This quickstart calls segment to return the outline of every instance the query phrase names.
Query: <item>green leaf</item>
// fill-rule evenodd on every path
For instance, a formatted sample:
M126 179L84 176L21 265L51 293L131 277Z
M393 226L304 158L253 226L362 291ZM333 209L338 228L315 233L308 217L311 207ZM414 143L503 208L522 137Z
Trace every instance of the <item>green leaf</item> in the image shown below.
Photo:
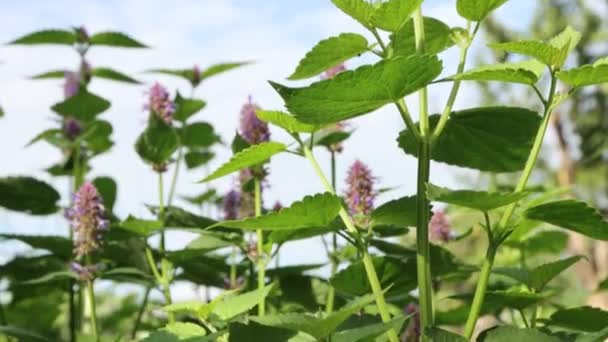
M161 164L167 162L179 146L179 137L174 128L168 125L161 120L154 117L146 129L138 138L136 142L135 148L140 157L145 161L152 164Z
M174 119L179 121L184 122L190 117L200 111L206 106L206 102L202 100L198 99L190 98L185 98L181 96L179 92L176 95L174 102L176 106L176 110L173 116Z
M195 76L194 72L194 68L178 69L156 69L147 71L151 73L156 73L175 76L182 78L190 82L195 86L196 86L203 80L221 73L229 71L236 68L250 64L250 62L230 62L228 63L220 63L212 65L206 69L200 72L200 75L198 79Z
M96 67L91 70L92 76L100 78L122 82L134 84L142 84L139 81L127 75L113 69L104 67Z
M415 55L408 57L398 57L393 59L385 60L373 65L362 66L353 71L342 72L331 79L318 82L303 88L289 88L276 83L271 83L284 100L289 111L301 121L309 123L326 124L338 122L371 112L391 102L396 101L426 85L439 75L442 68L441 63L436 56L420 55Z
M103 200L104 207L109 211L112 212L116 200L117 188L117 184L112 178L108 177L96 177L93 181L93 183L101 195L101 197Z
M217 302L212 312L214 314L224 321L228 321L240 315L245 313L254 307L262 300L268 296L273 287L272 285L252 291L234 296L228 296Z
M435 327L430 327L426 333L427 336L434 342L467 342L467 339L460 335ZM518 342L523 342L522 340Z
M198 325L192 323L184 322L174 322L166 325L162 330L166 331L180 338L180 339L187 338L204 336L207 334L205 329Z
M435 55L454 45L451 35L452 31L448 25L437 19L429 17L424 17L425 43L425 53ZM416 53L415 36L413 21L408 21L396 32L390 36L390 45L393 51L394 56L409 56Z
M226 239L223 235L206 232L207 233L200 234L199 237L191 241L184 249L195 250L199 251L202 253L215 250L226 247L232 246L233 242L228 239Z
M184 155L186 166L190 169L192 169L200 166L206 164L215 157L214 153L210 151L189 151Z
M608 81L608 63L604 58L591 65L584 65L580 67L558 72L557 77L565 83L573 87L580 87L598 84L607 83Z
M321 125L313 125L301 122L297 119L289 114L279 111L273 111L257 110L256 114L259 119L265 122L267 122L284 129L288 132L293 133L311 133L316 131L320 129Z
M508 1L506 0L457 0L457 10L459 15L466 19L474 21L480 21L484 19L488 14L502 5Z
M346 342L369 341L383 334L392 328L396 331L400 331L403 324L406 320L406 317L396 317L390 321L383 323L378 323L370 324L345 330L338 331L332 334L331 339L332 342Z
M0 325L0 333L4 334L8 336L16 338L18 341L37 342L48 342L52 341L45 337L32 332L32 327L22 328L6 325Z
M102 120L95 120L88 124L85 131L81 135L79 138L86 142L86 148L93 152L95 154L100 154L109 150L113 146L113 142L111 139L111 135L113 131L113 127L108 121Z
M251 62L246 61L244 62L236 62L220 63L209 66L209 67L201 72L201 81L208 78L231 70L239 67L244 66L251 64Z
M268 315L261 317L251 317L250 319L257 323L273 327L281 328L304 332L313 336L319 340L323 340L333 332L338 326L352 315L371 303L375 299L370 294L359 298L348 304L339 310L324 318L318 318L309 314L292 313L273 315Z
M564 60L560 63L562 64L570 53L575 49L582 37L582 36L579 32L575 31L572 27L568 25L564 30L550 40L549 43L560 50L564 56Z
M608 311L604 311L600 309L587 306L581 306L583 307L578 307L559 310L553 313L548 320L547 325L561 327L577 331L594 332L600 331L608 326Z
M28 45L49 44L72 45L76 42L76 38L74 32L66 30L54 29L48 30L43 30L35 32L28 34L8 43L12 45Z
M343 33L338 36L332 37L321 41L306 54L304 58L300 61L298 66L289 79L296 80L308 78L316 76L330 68L335 66L349 59L359 55L367 51L369 43L366 38L361 35L353 33Z
M269 342L316 342L317 340L310 335L286 329L262 325L249 320L248 324L237 322L230 324L229 329L229 342L249 342L253 336L260 341Z
M181 142L184 146L191 147L208 147L219 141L219 137L215 134L213 126L208 123L204 122L196 122L184 126L181 131Z
M26 285L44 284L46 283L59 281L60 280L77 279L76 275L70 271L55 271L57 272L52 272L36 278L21 282L21 284Z
M432 151L432 159L452 165L493 172L513 172L523 169L527 160L537 132L541 119L538 114L527 109L514 107L482 107L452 113L441 136L437 140ZM417 144L415 138L407 129L400 134L398 141L401 148L408 154L417 156ZM429 118L431 129L435 127L439 119L439 115L433 115Z
M163 222L155 220L149 220L139 219L133 216L129 215L126 220L125 220L120 223L119 227L130 232L134 233L143 237L147 237L155 233L163 228Z
M331 0L333 4L346 14L353 18L365 27L371 30L372 26L370 21L375 9L368 1L362 0Z
M417 203L416 196L406 196L383 204L374 210L371 215L374 225L390 225L400 227L414 227L417 223Z
M11 234L0 234L1 238L9 240L11 239L18 240L29 245L33 248L46 250L63 260L70 260L72 257L73 242L67 238L59 236L44 235L33 235Z
M485 331L478 337L477 341L482 342L512 342L516 341L521 342L561 342L561 339L543 333L535 329L525 328L521 328L510 326L499 326Z
M220 222L211 227L218 226L252 230L260 229L265 230L291 230L324 226L330 224L338 214L341 208L341 200L335 195L328 193L325 193L312 196L306 196L301 201L295 202L289 207L284 208L277 212L272 212L262 216L229 221Z
M487 81L492 81L518 83L532 85L536 84L542 75L545 67L543 64L535 60L526 61L511 63L505 63L483 66L472 69L462 73L451 76L447 79L458 80Z
M608 290L608 278L607 278L600 282L600 284L598 286L598 291Z
M583 258L580 256L574 256L572 257L540 265L530 269L502 268L495 268L494 272L498 274L504 275L514 279L524 284L529 288L538 291L542 291L546 284L568 268Z
M67 70L53 70L46 72L42 73L29 77L32 79L55 79L57 78L62 79L65 77L65 73L69 71Z
M287 146L281 143L275 142L266 142L254 145L253 145L233 155L231 159L205 178L199 182L207 182L227 175L245 168L251 167L265 162L275 155L286 150Z
M452 190L430 184L427 184L427 194L430 200L459 206L486 212L495 209L499 208L518 201L528 196L530 194L526 192L513 193L493 192L466 190Z
M396 32L407 22L414 11L422 4L423 0L410 0L406 1L400 0L389 0L381 3L375 10L371 18L371 22L376 27L391 32Z
M608 338L608 327L605 328L597 332L589 334L585 334L579 335L579 336L576 340L576 342L605 342L605 339Z
M529 219L540 221L574 231L597 240L608 240L608 222L602 218L601 214L595 209L582 202L574 200L563 200L559 201L551 202L529 208L524 212L524 216Z
M487 290L482 309L483 312L496 312L508 308L522 310L530 306L535 305L545 300L554 294L551 292L545 292L535 293L516 288L511 288L513 289L488 291ZM473 294L463 294L452 296L449 298L463 300L466 302L470 303L473 297Z
M58 209L57 203L60 198L59 194L55 189L45 182L37 180L31 177L4 177L0 179L0 206L11 210L23 212L33 215L47 215L56 212Z
M53 111L65 117L70 116L82 121L91 121L99 114L107 110L110 106L110 102L101 97L82 89L75 95L62 102L56 104L51 107Z
M108 31L104 32L99 32L94 34L90 37L89 42L92 45L102 45L115 47L134 48L147 48L147 46L137 41L124 33L112 31Z

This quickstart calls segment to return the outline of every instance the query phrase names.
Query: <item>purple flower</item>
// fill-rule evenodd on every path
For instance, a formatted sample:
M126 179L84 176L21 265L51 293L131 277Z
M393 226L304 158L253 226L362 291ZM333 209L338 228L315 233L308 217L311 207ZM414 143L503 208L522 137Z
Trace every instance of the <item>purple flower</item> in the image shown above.
M242 169L239 173L238 181L241 191L239 201L239 210L238 217L241 218L251 217L255 216L255 194L251 191L246 191L246 189L253 178L253 175L250 169Z
M80 77L79 73L68 71L64 73L64 84L63 88L64 92L64 98L67 99L77 94L79 90L80 86Z
M367 222L367 218L371 213L374 207L374 200L376 196L374 185L375 178L371 173L370 169L366 165L357 159L349 169L346 181L348 187L345 194L346 198L345 199L352 216L363 218L359 223L363 223Z
M269 141L270 137L270 132L267 124L259 119L256 114L256 110L260 108L252 102L251 96L249 96L248 102L242 106L240 116L240 132L243 138L250 144L260 144L258 143Z
M69 117L64 120L63 126L63 130L64 134L68 139L73 140L77 138L82 132L82 128L81 125L78 120L77 120L73 118Z
M94 265L83 265L77 262L72 262L70 265L70 269L74 272L81 281L92 281L95 277L95 273L102 270L103 266L102 264Z
M233 220L239 218L240 201L240 197L241 197L239 192L234 190L230 190L224 197L223 203L224 215L224 220Z
M419 340L421 331L420 330L420 318L419 309L417 305L413 303L409 303L404 309L404 313L406 316L413 315L412 319L409 322L407 329L403 332L401 340L405 342L416 342Z
M170 95L166 88L157 82L149 89L148 93L149 99L147 104L145 104L144 108L151 111L155 115L157 116L167 124L172 124L173 114L175 113L176 107L172 100L170 99Z
M433 215L430 220L429 225L429 232L431 239L436 241L447 242L454 239L454 233L451 225L448 220L447 216L442 210L438 209L439 210L434 211Z
M272 209L272 211L276 212L280 211L283 207L283 205L278 201L276 201Z
M192 71L192 76L191 83L196 86L197 85L201 82L201 71L198 65L194 65Z
M91 182L87 181L80 188L73 196L73 206L66 211L66 217L70 220L70 224L74 234L74 252L78 259L95 251L100 247L101 241L102 233L108 229L108 221L105 216L105 209L103 205L102 200L96 188Z
M338 74L347 70L344 64L342 63L341 63L325 71L321 77L323 79L331 79L337 75Z

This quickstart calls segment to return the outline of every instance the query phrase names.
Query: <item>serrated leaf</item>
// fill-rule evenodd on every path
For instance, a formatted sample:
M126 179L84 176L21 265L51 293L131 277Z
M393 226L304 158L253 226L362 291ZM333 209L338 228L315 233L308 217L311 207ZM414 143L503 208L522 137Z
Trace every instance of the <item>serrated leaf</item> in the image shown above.
M551 66L555 65L561 53L559 49L541 41L531 41L521 41L489 44L489 47L500 50L532 57L545 64Z
M248 311L255 306L262 300L268 296L273 287L274 286L270 285L256 290L233 296L228 296L217 302L212 312L214 314L224 321L228 321Z
M307 334L286 329L262 325L249 320L247 324L236 322L229 325L229 342L249 342L253 336L260 341L269 342L315 342L318 340Z
M70 116L81 121L91 121L99 114L107 110L110 106L110 102L107 100L99 96L82 89L76 95L72 96L64 101L56 104L51 107L53 111L63 116Z
M375 9L370 3L364 0L331 0L333 4L346 14L353 18L361 24L368 29L372 27L370 21Z
M392 200L381 205L373 211L371 215L374 225L390 225L400 227L412 227L417 225L417 203L416 196L407 196L394 200Z
M17 338L18 341L39 342L48 342L52 341L45 337L37 334L32 331L31 327L27 327L26 329L8 325L0 325L0 333L4 334L11 337Z
M518 83L532 85L536 84L540 78L545 67L543 64L535 60L518 62L497 64L478 67L468 71L448 77L448 79L459 80L488 81L492 81Z
M408 20L412 14L421 4L424 0L410 0L406 1L400 0L389 0L381 3L375 10L371 18L371 22L376 27L391 32L398 31Z
M452 190L430 184L427 184L427 194L430 200L459 206L482 211L488 211L499 208L518 201L528 196L530 194L526 192L513 193L491 192L468 190Z
M540 265L530 269L504 268L495 268L494 272L498 274L504 275L514 279L524 284L529 288L538 291L542 291L545 286L548 283L562 272L583 258L580 256L574 256L569 258L568 258Z
M437 140L432 149L432 160L458 166L493 172L513 172L523 169L527 160L541 121L540 115L525 108L509 107L482 107L452 113L441 136ZM417 156L418 151L415 137L406 129L400 135L398 139L399 145L407 154ZM439 119L439 115L433 115L429 118L431 130L435 127Z
M525 328L520 328L512 326L499 326L485 331L478 337L477 341L482 342L511 342L515 341L524 342L561 342L561 339L553 336L547 335L540 331L535 329Z
M524 212L524 216L529 219L540 221L574 231L597 240L608 240L608 223L600 214L597 210L580 201L572 200L562 200L560 201L550 202L529 208Z
M353 33L343 33L338 36L328 38L317 43L305 56L299 63L296 69L289 79L296 80L317 76L328 69L337 65L349 59L359 55L367 51L369 43L365 37L361 35Z
M63 260L69 260L72 256L73 244L71 240L61 236L41 235L6 234L0 234L0 238L9 240L11 239L18 240L28 245L33 248L38 249L46 250Z
M231 159L208 176L201 180L200 182L207 182L227 175L245 168L251 167L265 162L273 156L286 150L286 145L276 142L264 142L259 144L253 145L233 155Z
M270 123L292 133L309 133L314 132L320 129L321 125L313 125L301 122L297 119L289 114L279 111L275 111L257 110L256 115L259 119L265 122Z
M415 55L408 57L399 57L374 64L360 67L353 71L342 72L331 79L318 82L303 88L289 88L276 83L271 83L284 100L288 109L295 117L304 122L319 124L327 124L334 123L365 114L375 110L391 102L396 101L426 85L441 73L441 63L436 56L420 55Z
M592 65L584 65L580 67L558 72L556 77L565 83L573 87L579 87L593 85L597 84L608 83L608 64L604 60L600 60Z
M95 77L116 81L134 84L140 84L141 82L123 73L110 68L104 67L96 67L91 70L91 75Z
M141 43L127 35L121 32L109 31L104 32L99 32L94 34L90 37L89 42L92 45L102 45L115 47L134 48L147 48L147 46Z
M126 220L122 221L119 225L120 228L144 237L150 236L163 228L163 222L155 220L149 220L139 219L131 215L129 215Z
M449 26L441 21L431 17L424 17L425 43L425 53L435 55L454 45L454 41L450 38L452 31ZM393 51L393 56L409 56L416 53L415 36L413 21L408 21L396 32L390 36L390 45Z
M33 215L47 215L56 212L58 209L57 203L60 198L59 193L51 186L45 182L29 177L4 177L0 179L0 206L11 210L23 212Z
M35 32L25 35L10 42L7 44L16 45L28 45L49 44L72 45L76 42L76 37L74 32L66 30L54 29L48 30L43 30Z
M194 147L198 148L202 148L209 147L215 143L219 141L219 137L215 134L214 129L212 125L206 122L196 122L189 124L185 125L181 130L181 143L185 146L192 148Z
M247 218L240 220L222 221L210 227L218 226L251 230L259 229L266 230L292 230L324 226L330 224L338 214L341 208L341 200L335 195L328 193L325 193L312 196L306 196L300 201L293 203L290 207L284 208L277 212L272 212L262 216Z
M202 110L206 106L206 102L202 100L193 98L183 98L179 92L176 95L174 102L176 106L176 110L173 116L174 119L179 121L184 122L193 115Z
M508 1L506 0L457 0L457 10L459 15L466 19L474 21L480 21L484 19L488 14L502 5Z
M547 325L566 328L578 331L595 332L602 330L608 326L608 312L600 309L587 306L581 306L583 307L578 307L559 310L553 313L547 322Z
M136 142L135 147L136 151L143 160L151 164L161 164L167 162L179 146L179 137L174 128L168 125L158 118L152 118L151 122L144 132L141 133Z
M407 319L406 317L397 317L389 321L383 324L383 322L366 325L345 330L341 330L333 333L331 337L331 342L349 342L368 341L379 336L392 329L396 331L400 331L403 324Z
M578 44L582 36L579 32L575 31L572 27L568 25L564 30L550 40L549 43L560 50L564 56L564 61L567 56L571 53Z
M467 339L462 336L455 333L451 332L435 327L430 327L426 333L426 336L432 340L430 341L437 342L467 342ZM524 341L519 341L522 342Z

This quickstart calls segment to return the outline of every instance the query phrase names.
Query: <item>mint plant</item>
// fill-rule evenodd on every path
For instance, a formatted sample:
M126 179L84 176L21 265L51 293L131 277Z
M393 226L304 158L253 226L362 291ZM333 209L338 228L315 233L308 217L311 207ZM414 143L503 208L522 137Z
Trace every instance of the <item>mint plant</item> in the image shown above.
M97 77L138 85L138 80L111 68L90 66L88 50L99 45L140 48L145 46L119 31L90 34L83 28L38 31L11 42L18 45L53 44L72 46L81 58L76 71L58 70L35 75L34 79L64 79L64 100L50 108L59 115L54 127L39 134L31 143L44 141L59 149L64 159L47 170L53 175L69 177L72 198L65 209L70 228L68 236L0 234L2 240L20 240L37 252L17 256L0 266L0 341L333 341L602 341L608 338L608 311L580 303L587 294L571 283L571 269L588 260L582 255L565 252L568 236L551 225L596 241L608 241L608 222L602 212L579 200L562 196L566 191L543 180L540 186L532 181L554 113L589 87L608 82L606 57L578 66L570 56L586 38L568 25L550 39L488 41L482 49L506 54L503 62L473 67L468 65L471 46L496 9L510 4L505 0L457 0L455 10L466 22L465 27L452 27L423 13L423 0L331 0L336 7L359 24L363 33L344 33L321 40L305 54L286 81L269 81L284 103L284 108L263 108L250 96L240 108L238 127L230 145L232 155L213 170L208 166L225 140L215 131L211 115L203 122L194 118L207 104L194 93L210 77L244 66L247 62L221 63L206 68L154 69L146 72L181 78L191 85L187 97L156 82L149 86L143 101L147 119L131 151L157 175L158 198L141 199L150 211L149 217L118 217L113 209L118 187L111 177L89 178L92 158L111 150L112 125L98 116L110 107L109 101L89 91L88 84ZM336 164L351 135L358 134L351 122L388 105L403 122L403 130L390 140L380 133L374 143L396 143L405 154L394 158L416 158L417 170L403 170L404 182L416 182L416 193L379 203L391 190L382 187L378 166L359 159L347 161L348 173L340 176ZM0 177L0 207L31 215L50 215L59 212L61 195L51 185L27 176ZM293 168L310 168L318 179L319 190L287 205L265 203L264 198L269 191L269 160L292 157ZM454 108L463 82L497 83L520 87L534 96L534 102L525 107L497 103L471 108ZM431 182L432 161L479 171L491 182L466 189L450 189ZM326 263L283 265L279 257L293 242L305 239L323 244L328 258ZM198 196L184 197L178 187L183 165L200 176ZM439 82L451 86L439 113L430 113L429 94ZM206 289L205 299L177 300L173 295L177 284ZM171 231L185 231L196 236L184 246L170 251L167 246ZM445 70L442 51L458 49L456 70ZM211 186L216 180L229 177L234 183L222 197ZM348 69L364 53L371 64ZM113 289L117 284L130 284L131 295ZM596 293L608 290L608 280L598 281ZM318 151L328 152L328 163L320 163ZM274 130L284 130L286 139L277 139ZM184 204L200 206L200 212L191 212ZM416 99L418 113L409 110ZM317 271L328 264L327 273Z

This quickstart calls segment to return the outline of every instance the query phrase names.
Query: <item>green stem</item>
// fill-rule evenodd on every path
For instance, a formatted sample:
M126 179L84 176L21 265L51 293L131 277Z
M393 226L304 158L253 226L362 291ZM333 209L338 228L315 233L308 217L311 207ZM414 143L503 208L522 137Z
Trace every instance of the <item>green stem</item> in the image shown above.
M257 238L257 269L258 267L257 273L258 289L264 288L265 284L265 263L263 243L263 233L261 229L256 230ZM261 216L261 189L260 180L257 178L254 179L255 205L255 216L257 217ZM263 297L258 304L258 312L259 316L265 316L265 300Z
M557 79L552 71L551 78L551 82L548 99L544 102L545 106L542 122L537 132L534 143L521 176L515 189L516 193L524 190L533 170L539 155L547 129L549 125L553 107L553 103L557 84ZM487 258L484 262L474 297L473 304L467 320L467 328L465 335L467 339L471 339L479 314L480 308L483 303L483 301L494 258ZM507 228L518 202L514 202L507 207L501 219L497 228L498 233L501 234ZM494 247L491 240L488 252L499 247ZM487 268L487 273L483 271Z
M135 320L131 334L131 339L135 341L137 334L140 325L149 299L149 295L151 291L151 287L147 285L141 305Z
M232 289L236 288L237 282L237 248L233 246L232 248L231 255L231 260L230 273L229 280L231 289Z
M0 303L0 325L4 325L4 326L8 325L8 323L5 314L4 308L1 302Z
M161 275L156 271L157 278L157 282L160 282L165 300L167 305L172 304L172 299L170 291L170 287L169 276L166 274L167 270L163 263L165 256L165 228L164 221L165 217L164 206L164 190L163 173L158 171L158 189L159 197L158 220L163 222L160 238L160 246L159 250L161 257ZM169 311L168 316L168 320L170 323L175 322L175 317L173 313ZM152 260L152 265L156 269L156 263ZM148 257L152 256L151 251Z
M98 326L97 316L96 311L96 305L93 285L93 281L89 280L86 284L87 284L87 294L89 302L91 309L91 323L93 332L95 339L96 342L100 341Z
M332 234L332 251L329 256L331 264L330 280L336 273L338 268L338 260L336 259L337 245L337 235L334 231ZM329 316L333 311L335 299L335 288L330 285L327 296L326 305L326 312ZM334 151L330 151L331 153L331 178L332 188L335 193L336 190L336 154Z
M381 286L371 258L366 250L360 252L362 253L363 261L369 284L372 288L373 294L375 298L377 307L383 322L387 323L391 319ZM335 191L323 172L312 152L306 145L299 141L305 157L308 159L314 170L321 181L327 192L335 194ZM340 210L339 215L344 223L348 231L353 234L358 234L357 229L347 211L342 207ZM396 330L392 329L387 332L388 339L392 342L399 342Z
M182 161L183 150L183 146L180 145L179 149L178 147L178 152L173 175L169 192L167 202L167 206L171 206L173 198L175 193L177 182L179 176L180 168Z

